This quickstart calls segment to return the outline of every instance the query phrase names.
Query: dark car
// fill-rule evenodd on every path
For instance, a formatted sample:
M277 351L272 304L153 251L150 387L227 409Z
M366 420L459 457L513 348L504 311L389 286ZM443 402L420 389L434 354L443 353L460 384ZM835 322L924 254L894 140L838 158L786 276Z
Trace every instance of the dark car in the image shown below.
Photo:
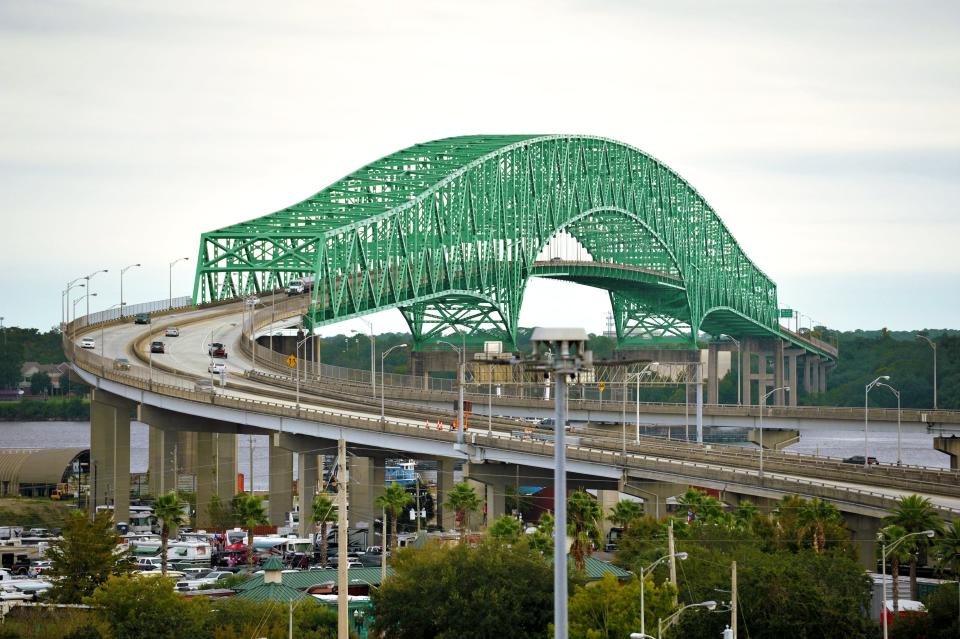
M165 352L165 344L161 341L152 341L150 348L150 352L153 353L161 353L161 354Z
M208 355L211 357L227 358L227 354L226 349L224 344L220 343L211 343L208 348Z
M135 317L134 324L151 324L151 319L149 313L138 313Z
M864 465L864 456L857 455L846 458L842 461L845 463L852 464ZM876 458L871 456L867 458L868 465L878 465L879 463Z

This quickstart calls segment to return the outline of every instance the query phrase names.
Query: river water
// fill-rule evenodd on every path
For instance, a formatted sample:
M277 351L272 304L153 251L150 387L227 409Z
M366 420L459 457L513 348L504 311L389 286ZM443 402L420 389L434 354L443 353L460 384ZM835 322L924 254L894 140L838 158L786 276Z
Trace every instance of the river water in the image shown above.
M89 422L48 422L0 422L0 448L90 447ZM864 454L863 430L846 424L846 428L828 429L801 429L801 441L786 450L794 452L841 457ZM901 438L902 463L949 469L949 457L933 449L933 434L905 428ZM874 456L882 463L895 463L897 458L897 434L895 430L879 428L870 431L868 445L869 456ZM148 465L148 426L139 422L131 422L131 472L146 472ZM268 468L269 460L267 436L254 436L253 441L255 490L268 490ZM239 437L238 472L249 478L249 453L250 437L244 435Z

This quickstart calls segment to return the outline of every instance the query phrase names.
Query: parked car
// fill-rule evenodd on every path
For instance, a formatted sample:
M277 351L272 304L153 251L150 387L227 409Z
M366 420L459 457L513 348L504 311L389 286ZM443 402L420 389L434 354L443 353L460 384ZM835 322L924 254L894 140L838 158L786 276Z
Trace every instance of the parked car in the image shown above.
M211 361L208 366L208 372L215 374L222 374L226 372L226 368L225 363L221 362L217 362Z
M168 327L165 331L165 337L177 337L180 335L178 327Z
M149 313L138 313L135 317L134 324L151 324L151 319Z
M126 371L131 369L131 365L130 361L126 358L121 357L114 360L113 366L114 370L122 370Z
M864 465L864 456L856 455L843 459L843 463L853 464ZM879 465L877 458L871 456L867 458L867 465Z
M96 347L96 343L93 338L85 337L80 342L81 348L88 349L93 349Z
M211 357L217 357L227 359L227 354L225 345L221 343L215 342L208 345L208 355Z
M165 353L165 347L164 342L160 341L152 341L150 348L150 353Z

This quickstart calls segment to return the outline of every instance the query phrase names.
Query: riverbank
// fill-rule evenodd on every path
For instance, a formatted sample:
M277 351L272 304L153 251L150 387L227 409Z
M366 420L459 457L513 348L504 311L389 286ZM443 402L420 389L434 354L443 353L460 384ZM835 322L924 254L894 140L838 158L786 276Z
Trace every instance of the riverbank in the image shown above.
M45 420L68 421L88 421L90 417L90 408L88 400L78 397L68 397L64 398L52 398L44 401L24 400L0 403L0 421L41 421Z

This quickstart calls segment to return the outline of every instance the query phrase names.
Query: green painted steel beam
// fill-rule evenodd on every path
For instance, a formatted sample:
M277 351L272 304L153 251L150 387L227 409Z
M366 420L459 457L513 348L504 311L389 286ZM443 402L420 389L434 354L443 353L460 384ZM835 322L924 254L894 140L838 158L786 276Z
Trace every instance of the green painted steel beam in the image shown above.
M734 335L780 335L776 286L747 256L705 199L669 167L636 148L610 139L573 135L460 136L419 144L378 159L306 199L280 211L201 235L193 297L198 303L286 286L293 277L315 277L307 325L322 325L389 308L399 308L410 325L418 346L451 330L488 335L515 343L518 317L527 281L534 275L562 277L554 267L537 265L537 255L560 230L575 236L595 264L582 266L566 279L579 279L609 290L621 341L659 334L687 335L691 345L701 330Z

